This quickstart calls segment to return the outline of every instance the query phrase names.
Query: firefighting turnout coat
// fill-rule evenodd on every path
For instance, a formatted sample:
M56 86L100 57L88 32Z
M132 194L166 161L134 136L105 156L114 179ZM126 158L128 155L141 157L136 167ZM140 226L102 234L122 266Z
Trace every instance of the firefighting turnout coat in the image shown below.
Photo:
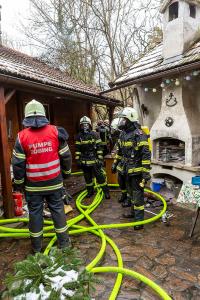
M40 193L44 194L63 188L63 180L71 171L71 154L67 142L68 135L63 128L51 125L47 125L39 128L27 128L19 132L18 135L13 152L13 156L12 160L14 180L15 185L24 185L26 192L35 193Z
M117 166L117 170L120 174L125 175L137 175L150 172L150 165L151 153L148 140L148 136L144 133L142 129L139 128L137 129L130 127L128 131L124 131L121 133L116 146L117 150L114 162Z
M76 145L76 155L75 159L82 165L85 166L92 166L98 163L98 160L103 160L102 142L97 133L91 130L87 133L82 132L82 131L77 135L75 143Z

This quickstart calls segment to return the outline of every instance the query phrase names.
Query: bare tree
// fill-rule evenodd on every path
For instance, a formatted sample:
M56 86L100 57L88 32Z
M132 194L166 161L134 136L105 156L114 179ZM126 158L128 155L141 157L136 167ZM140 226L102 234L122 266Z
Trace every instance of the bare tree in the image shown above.
M139 57L144 53L155 40L153 39L155 30L159 26L160 22L158 15L158 7L161 0L75 0L30 0L32 4L32 16L30 20L29 25L23 28L28 38L38 47L40 55L45 59L67 72L72 76L85 82L86 83L95 84L104 90L110 81L112 81L121 74ZM126 102L132 95L128 89L124 92L120 91L122 99Z

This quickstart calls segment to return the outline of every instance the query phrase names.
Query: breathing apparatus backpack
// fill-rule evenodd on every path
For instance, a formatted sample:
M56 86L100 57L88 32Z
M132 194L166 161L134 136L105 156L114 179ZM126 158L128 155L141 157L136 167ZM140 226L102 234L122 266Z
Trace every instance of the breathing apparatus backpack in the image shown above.
M152 152L152 145L150 137L150 131L148 127L146 126L141 126L142 131L148 136L148 142L150 151Z

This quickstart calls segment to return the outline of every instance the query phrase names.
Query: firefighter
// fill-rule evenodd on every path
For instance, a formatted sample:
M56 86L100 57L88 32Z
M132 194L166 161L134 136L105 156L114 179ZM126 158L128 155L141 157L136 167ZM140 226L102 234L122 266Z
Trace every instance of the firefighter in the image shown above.
M122 194L118 202L121 203L122 203L122 207L127 207L131 206L130 201L127 194L126 181L126 175L118 173L118 183L121 190ZM117 156L118 157L117 153L116 153L118 150L117 146L119 144L117 143L120 137L120 134L123 132L118 128L119 124L120 118L115 118L111 123L111 135L113 142L114 148L112 152L113 154L114 152L115 160ZM115 161L116 163L116 160Z
M144 185L150 178L150 163L151 153L149 148L148 137L142 130L140 125L138 122L138 115L136 110L129 107L125 107L119 116L121 119L119 125L119 129L123 130L118 141L116 157L112 167L112 173L117 171L119 175L126 176L126 181L127 191L130 196L131 202L131 213L123 216L125 217L132 218L134 217L135 221L140 221L144 220ZM133 228L137 230L143 229L143 225L138 225Z
M110 130L109 121L107 120L104 121L100 120L97 124L96 131L99 133L101 141L102 141L103 149L103 156L107 155L109 152L109 145L111 141L111 137Z
M43 211L44 201L46 200L48 206L53 220L59 248L65 249L70 246L70 240L67 231L66 217L64 211L64 204L62 199L63 195L63 180L69 176L71 171L71 154L67 143L68 135L64 128L54 126L49 124L45 114L44 106L36 100L31 100L25 107L25 116L23 123L25 129L19 132L16 141L13 153L12 161L15 189L19 191L25 190L25 196L29 211L29 229L33 252L41 252L42 245L43 225Z
M101 187L105 195L105 199L110 199L109 189L107 185L105 173L103 169L103 152L102 147L101 140L96 132L92 131L92 126L90 118L85 116L80 119L80 131L76 138L76 158L78 166L83 170L85 180L88 193L87 197L91 197L94 193L94 177L96 177L98 183Z

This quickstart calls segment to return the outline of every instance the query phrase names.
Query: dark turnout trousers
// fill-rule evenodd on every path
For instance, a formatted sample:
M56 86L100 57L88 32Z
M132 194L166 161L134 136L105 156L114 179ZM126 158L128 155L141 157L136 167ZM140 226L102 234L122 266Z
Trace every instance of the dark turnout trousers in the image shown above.
M92 194L94 190L94 178L96 178L97 182L100 186L102 189L104 193L108 191L108 189L105 172L104 172L103 168L97 165L92 165L94 166L83 166L82 169L83 171L86 184L86 189L87 187L88 194Z
M28 205L29 213L29 229L33 250L37 252L41 251L42 246L43 224L43 208L45 199L51 213L57 237L58 242L58 246L61 248L68 246L69 240L69 236L67 232L66 216L64 212L64 204L62 198L63 193L62 190L57 190L57 191L44 195L33 193L26 193L26 200Z
M130 176L127 176L127 189L129 196L130 194L131 201L131 205L132 211L134 210L135 217L135 221L140 221L144 220L144 188L141 187L140 184L142 181L142 175L134 175Z

